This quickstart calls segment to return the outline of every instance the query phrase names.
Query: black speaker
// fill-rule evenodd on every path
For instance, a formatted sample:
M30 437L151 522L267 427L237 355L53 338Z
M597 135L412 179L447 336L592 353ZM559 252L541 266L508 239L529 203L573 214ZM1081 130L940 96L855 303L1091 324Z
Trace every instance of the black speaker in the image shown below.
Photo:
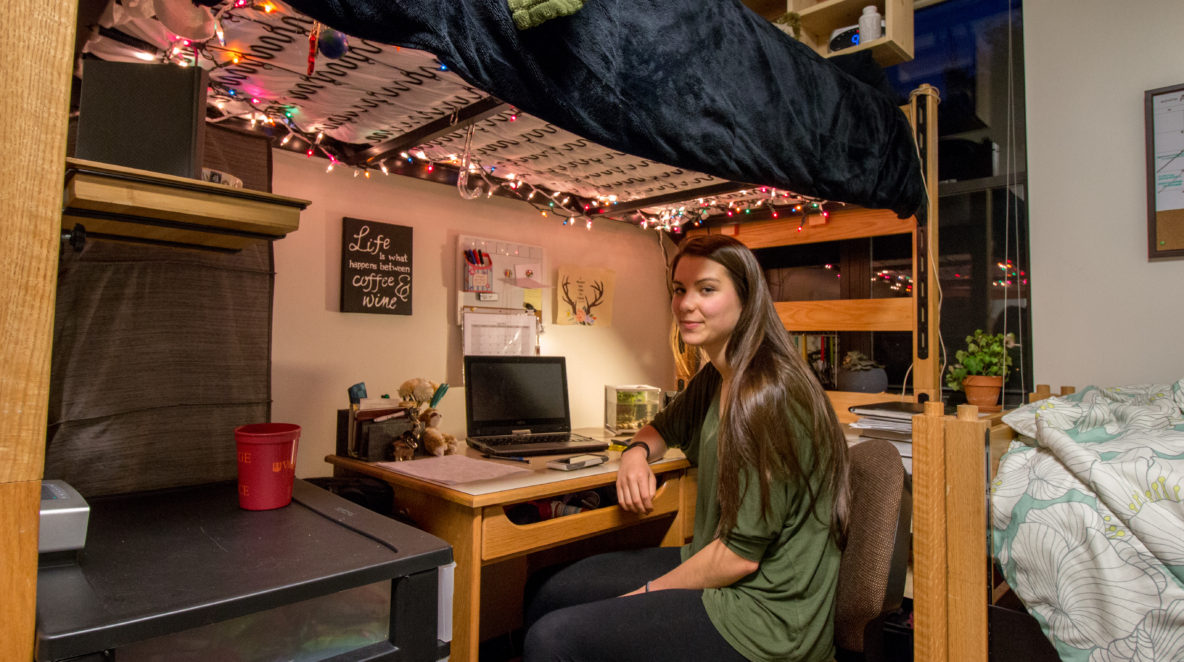
M161 64L115 62L90 59L84 61L75 154L78 158L186 177L200 179L204 144L205 117L208 75L201 67L183 67Z

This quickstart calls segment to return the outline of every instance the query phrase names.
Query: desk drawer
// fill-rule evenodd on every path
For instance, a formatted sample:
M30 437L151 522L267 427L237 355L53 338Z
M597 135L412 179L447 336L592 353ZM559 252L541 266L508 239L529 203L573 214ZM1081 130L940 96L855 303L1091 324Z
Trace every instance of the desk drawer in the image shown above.
M644 516L627 512L615 505L586 511L529 524L517 525L507 517L503 506L492 506L484 508L481 560L489 562L544 549L609 531L619 529L652 519L677 513L680 503L680 477L670 477L660 486L654 498L654 510Z

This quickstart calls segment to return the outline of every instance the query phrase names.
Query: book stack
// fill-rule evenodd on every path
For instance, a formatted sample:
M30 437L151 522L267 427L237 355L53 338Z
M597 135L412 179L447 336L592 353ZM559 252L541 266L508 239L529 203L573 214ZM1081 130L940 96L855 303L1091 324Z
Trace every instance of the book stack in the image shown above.
M911 475L912 451L912 416L924 412L924 406L918 403L894 401L877 403L849 407L849 411L860 417L849 426L858 431L861 438L884 439L893 444L899 451L907 473Z
M416 409L403 405L399 400L384 398L360 398L358 402L352 404L348 411L347 434L347 451L349 456L369 461L379 461L388 459L390 443L409 432L413 434L417 431Z

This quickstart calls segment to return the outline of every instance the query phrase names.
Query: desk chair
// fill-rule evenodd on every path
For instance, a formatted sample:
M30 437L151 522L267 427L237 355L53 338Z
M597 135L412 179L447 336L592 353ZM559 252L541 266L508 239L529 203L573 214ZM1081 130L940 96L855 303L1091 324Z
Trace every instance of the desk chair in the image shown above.
M883 617L901 607L907 570L912 506L909 482L898 450L888 441L871 439L850 446L850 472L851 498L847 545L842 555L837 586L834 629L837 661L884 660L883 633Z

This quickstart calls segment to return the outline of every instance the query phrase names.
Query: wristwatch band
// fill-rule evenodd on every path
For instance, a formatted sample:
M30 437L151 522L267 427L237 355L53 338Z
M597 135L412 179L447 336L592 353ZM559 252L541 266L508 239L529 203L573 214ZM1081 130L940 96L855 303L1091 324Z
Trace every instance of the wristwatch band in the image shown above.
M647 461L650 453L648 444L642 441L634 441L627 446L622 452L622 455L632 449L636 447L641 447L645 449L647 454Z

